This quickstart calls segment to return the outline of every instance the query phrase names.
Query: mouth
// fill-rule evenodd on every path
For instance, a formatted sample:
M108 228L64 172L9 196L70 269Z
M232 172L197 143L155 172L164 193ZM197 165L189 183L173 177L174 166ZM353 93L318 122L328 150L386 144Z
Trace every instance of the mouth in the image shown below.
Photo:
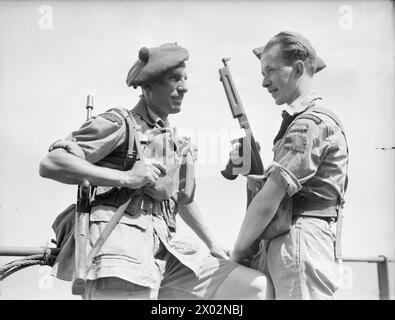
M268 92L273 95L275 93L279 90L277 89L268 89Z
M181 103L183 99L183 96L175 96L171 98L178 103Z

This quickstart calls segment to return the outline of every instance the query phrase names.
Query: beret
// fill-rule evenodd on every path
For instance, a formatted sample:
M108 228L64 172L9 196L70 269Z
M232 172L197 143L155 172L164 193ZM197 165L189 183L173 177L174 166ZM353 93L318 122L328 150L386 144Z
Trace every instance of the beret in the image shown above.
M315 60L316 66L314 74L320 71L326 67L326 65L324 61L319 57L317 55L314 49L309 40L302 35L298 33L289 31L285 31L280 33L273 37L273 39L278 37L281 36L285 37L294 43L299 45L305 48L307 53L311 55ZM260 59L265 49L266 45L255 49L253 49L253 53Z
M126 80L127 85L135 88L138 86L143 85L159 77L171 69L178 66L189 58L189 54L187 50L176 43L167 43L157 47L149 48L143 47L139 50L138 59L131 68L128 73Z

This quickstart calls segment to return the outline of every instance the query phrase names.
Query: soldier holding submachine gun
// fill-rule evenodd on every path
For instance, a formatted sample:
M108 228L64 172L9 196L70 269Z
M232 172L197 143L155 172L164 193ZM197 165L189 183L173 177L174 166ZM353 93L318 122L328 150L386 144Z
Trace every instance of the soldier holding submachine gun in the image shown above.
M246 136L237 143L230 155L231 159L226 168L222 173L227 179L234 179L239 172L248 177L248 207L232 252L232 260L262 271L268 278L269 298L282 299L331 299L338 287L339 275L339 266L342 262L340 243L342 216L341 210L344 203L344 194L347 188L348 149L343 125L334 113L323 107L322 98L312 90L313 75L326 67L322 59L318 57L310 42L300 34L293 32L281 32L268 41L266 45L252 50L260 61L263 80L262 86L268 90L277 105L286 104L281 127L274 141L274 161L263 173L263 166L245 113L225 61L225 67L220 69L220 74L232 112L233 117L238 119L241 127L246 130ZM331 225L336 222L336 239L332 238Z

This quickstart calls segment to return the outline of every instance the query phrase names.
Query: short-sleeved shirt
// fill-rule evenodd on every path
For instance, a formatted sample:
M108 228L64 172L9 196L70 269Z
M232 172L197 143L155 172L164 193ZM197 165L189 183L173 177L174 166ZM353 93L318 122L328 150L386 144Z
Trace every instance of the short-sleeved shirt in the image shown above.
M344 133L338 124L330 116L316 112L309 112L310 107L312 111L316 107L325 108L321 98L317 94L310 93L300 97L294 102L299 113L289 126L282 138L276 142L273 149L274 155L274 161L266 171L266 175L271 177L285 189L288 196L299 195L311 199L335 201L343 198L346 187L346 181L348 157L347 145Z
M75 142L83 151L88 162L101 166L124 170L124 163L121 161L115 161L114 157L121 159L126 156L127 148L127 142L125 145L126 133L126 121L117 112L113 111L94 116L87 121L77 130L68 135L66 139ZM170 131L173 138L175 146L182 152L184 148L191 148L192 153L184 159L183 167L181 171L180 182L182 187L173 195L177 200L177 204L187 204L193 201L195 188L194 163L196 159L197 149L188 137L183 137L179 136L175 127L167 127ZM141 141L145 143L149 140L148 133L155 129L165 128L166 125L170 125L169 122L165 122L155 115L153 111L147 107L144 99L140 99L137 105L131 110L138 125L142 130L138 132Z
M154 232L168 251L182 263L198 275L207 252L199 252L196 247L187 247L178 241L173 241L174 232L170 231L167 223L162 216L149 214L141 208L132 212L126 211L119 223L110 235L96 257L89 271L87 278L91 280L103 277L117 277L144 286L157 287L161 276L153 256L155 248ZM126 131L126 123L122 116L115 112L111 111L93 117L84 123L81 128L71 133L66 139L75 142L84 152L86 160L94 164L124 171L123 161L115 161L123 156L127 151L125 147ZM191 151L182 160L177 178L177 187L171 198L176 202L168 201L169 210L174 212L178 205L184 205L193 202L195 186L194 163L196 159L196 148L187 137L179 137L174 127L174 132L175 148L182 149L188 147ZM133 116L141 130L138 134L142 143L148 141L147 133L151 130L159 129L169 124L163 122L158 116L155 121L144 100L140 99L138 103L132 110ZM92 208L90 216L90 242L88 248L89 252L117 208L105 205L97 205ZM57 267L57 277L66 280L71 280L73 268L73 263L69 261L61 261L61 254ZM64 257L70 258L72 252L65 251ZM71 248L73 239L69 239L68 244Z

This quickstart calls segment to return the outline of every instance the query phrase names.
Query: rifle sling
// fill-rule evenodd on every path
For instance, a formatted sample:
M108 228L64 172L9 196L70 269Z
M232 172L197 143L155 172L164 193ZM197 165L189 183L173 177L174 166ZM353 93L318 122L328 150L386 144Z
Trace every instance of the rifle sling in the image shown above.
M86 267L87 271L88 271L94 259L98 252L102 247L104 243L108 238L111 233L122 217L131 200L131 198L130 198L118 208L113 216L104 229L99 238L94 245L89 254L87 258L86 265Z

